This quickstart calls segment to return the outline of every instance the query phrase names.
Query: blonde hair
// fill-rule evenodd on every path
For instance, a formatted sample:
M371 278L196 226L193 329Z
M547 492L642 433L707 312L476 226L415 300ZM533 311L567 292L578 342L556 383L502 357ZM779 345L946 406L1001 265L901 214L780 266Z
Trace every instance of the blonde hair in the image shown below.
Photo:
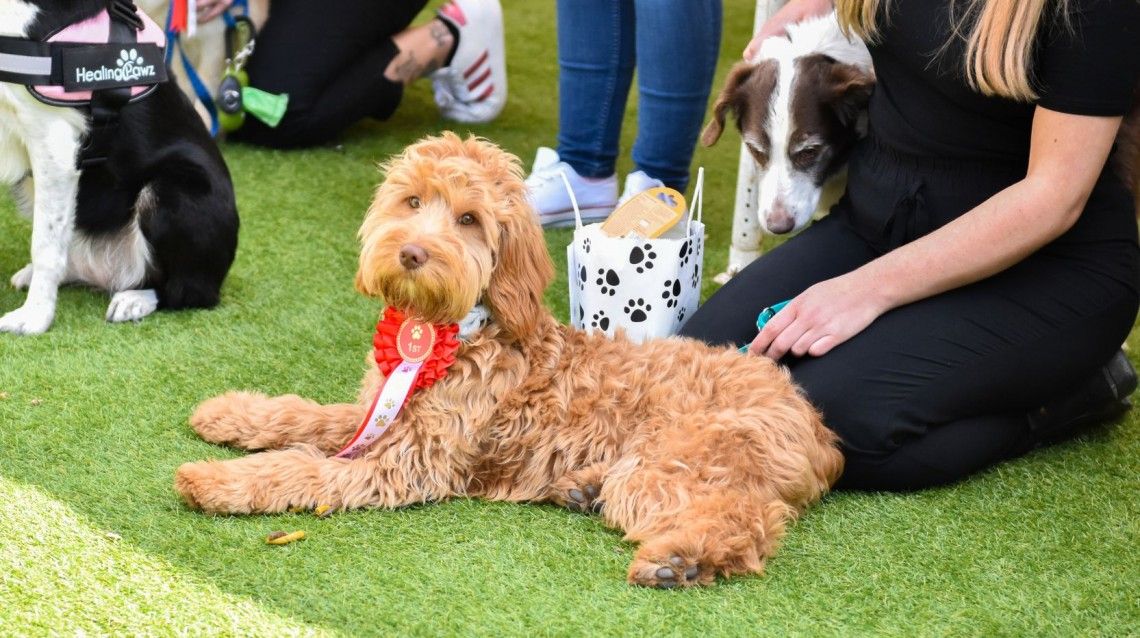
M998 96L1029 102L1039 97L1032 85L1032 56L1034 43L1050 0L952 0L950 20L952 31L950 39L960 38L966 41L964 68L967 80L973 88L988 96ZM891 0L835 0L839 22L848 34L852 32L868 41L874 41L879 34L879 19L887 14ZM1056 0L1056 11L1059 16L1067 16L1068 0ZM954 16L956 3L965 6L960 15Z

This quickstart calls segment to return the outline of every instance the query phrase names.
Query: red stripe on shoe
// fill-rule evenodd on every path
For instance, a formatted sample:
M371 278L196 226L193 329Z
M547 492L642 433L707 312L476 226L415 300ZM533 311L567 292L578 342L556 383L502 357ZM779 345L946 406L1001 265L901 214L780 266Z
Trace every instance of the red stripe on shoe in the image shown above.
M477 71L479 66L486 61L489 55L489 51L485 50L481 56L471 65L465 71L463 75L464 79L468 78Z
M454 3L450 2L439 9L439 13L445 15L453 20L461 27L466 25L467 23L464 12Z
M475 102L481 102L485 100L493 94L494 90L494 84L490 84L484 92L474 99Z
M489 78L492 72L489 67L485 72L472 82L468 84L468 90L473 91L488 78Z

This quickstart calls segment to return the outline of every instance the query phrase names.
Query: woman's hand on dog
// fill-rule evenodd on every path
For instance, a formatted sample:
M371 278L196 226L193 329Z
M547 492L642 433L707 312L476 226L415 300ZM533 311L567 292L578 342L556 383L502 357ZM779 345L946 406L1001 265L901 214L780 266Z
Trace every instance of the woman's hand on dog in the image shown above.
M833 0L792 0L767 19L743 51L743 58L750 62L759 50L762 41L768 37L785 35L787 24L794 23L809 17L821 16L831 11L834 7Z
M772 317L749 346L749 354L766 356L777 361L789 353L794 356L821 356L860 332L890 308L875 292L875 287L861 282L861 273L857 271L815 284L796 297L785 307Z

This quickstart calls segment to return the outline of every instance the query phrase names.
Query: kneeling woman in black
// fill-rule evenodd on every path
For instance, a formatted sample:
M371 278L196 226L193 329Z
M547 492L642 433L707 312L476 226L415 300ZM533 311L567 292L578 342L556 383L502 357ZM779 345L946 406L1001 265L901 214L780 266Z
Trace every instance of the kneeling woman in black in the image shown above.
M1133 198L1107 163L1123 116L1132 106L1140 70L1140 4L1134 0L835 0L841 21L869 41L878 81L869 105L870 133L850 159L847 191L830 215L749 266L710 299L685 327L684 334L714 343L751 344L752 354L782 360L843 441L848 464L839 488L904 490L945 484L1070 432L1091 413L1112 411L1135 386L1135 373L1118 349L1132 327L1140 301L1140 256ZM761 33L779 31L784 23L832 10L828 0L792 0ZM754 321L761 308L792 298L757 336Z

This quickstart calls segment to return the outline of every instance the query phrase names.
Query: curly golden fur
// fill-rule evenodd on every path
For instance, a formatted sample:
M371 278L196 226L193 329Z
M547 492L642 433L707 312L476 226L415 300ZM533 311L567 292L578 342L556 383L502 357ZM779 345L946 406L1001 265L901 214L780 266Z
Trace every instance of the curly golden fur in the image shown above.
M391 508L461 496L511 501L545 501L601 515L640 544L628 573L630 583L662 587L710 584L716 576L761 571L789 522L827 491L843 468L835 437L781 369L770 361L676 337L639 345L580 332L558 323L542 305L542 292L554 274L541 231L526 200L518 160L486 141L447 134L418 142L391 161L363 225L357 288L432 322L457 322L480 300L491 308L492 321L464 344L445 379L413 396L392 428L365 454L352 460L331 457L349 441L383 380L371 361L357 403L324 406L296 397L234 392L203 402L189 420L205 440L263 452L234 460L187 463L177 470L175 486L190 506L215 513L266 513L327 504L335 508ZM409 268L400 254L409 244L420 247L427 258Z

